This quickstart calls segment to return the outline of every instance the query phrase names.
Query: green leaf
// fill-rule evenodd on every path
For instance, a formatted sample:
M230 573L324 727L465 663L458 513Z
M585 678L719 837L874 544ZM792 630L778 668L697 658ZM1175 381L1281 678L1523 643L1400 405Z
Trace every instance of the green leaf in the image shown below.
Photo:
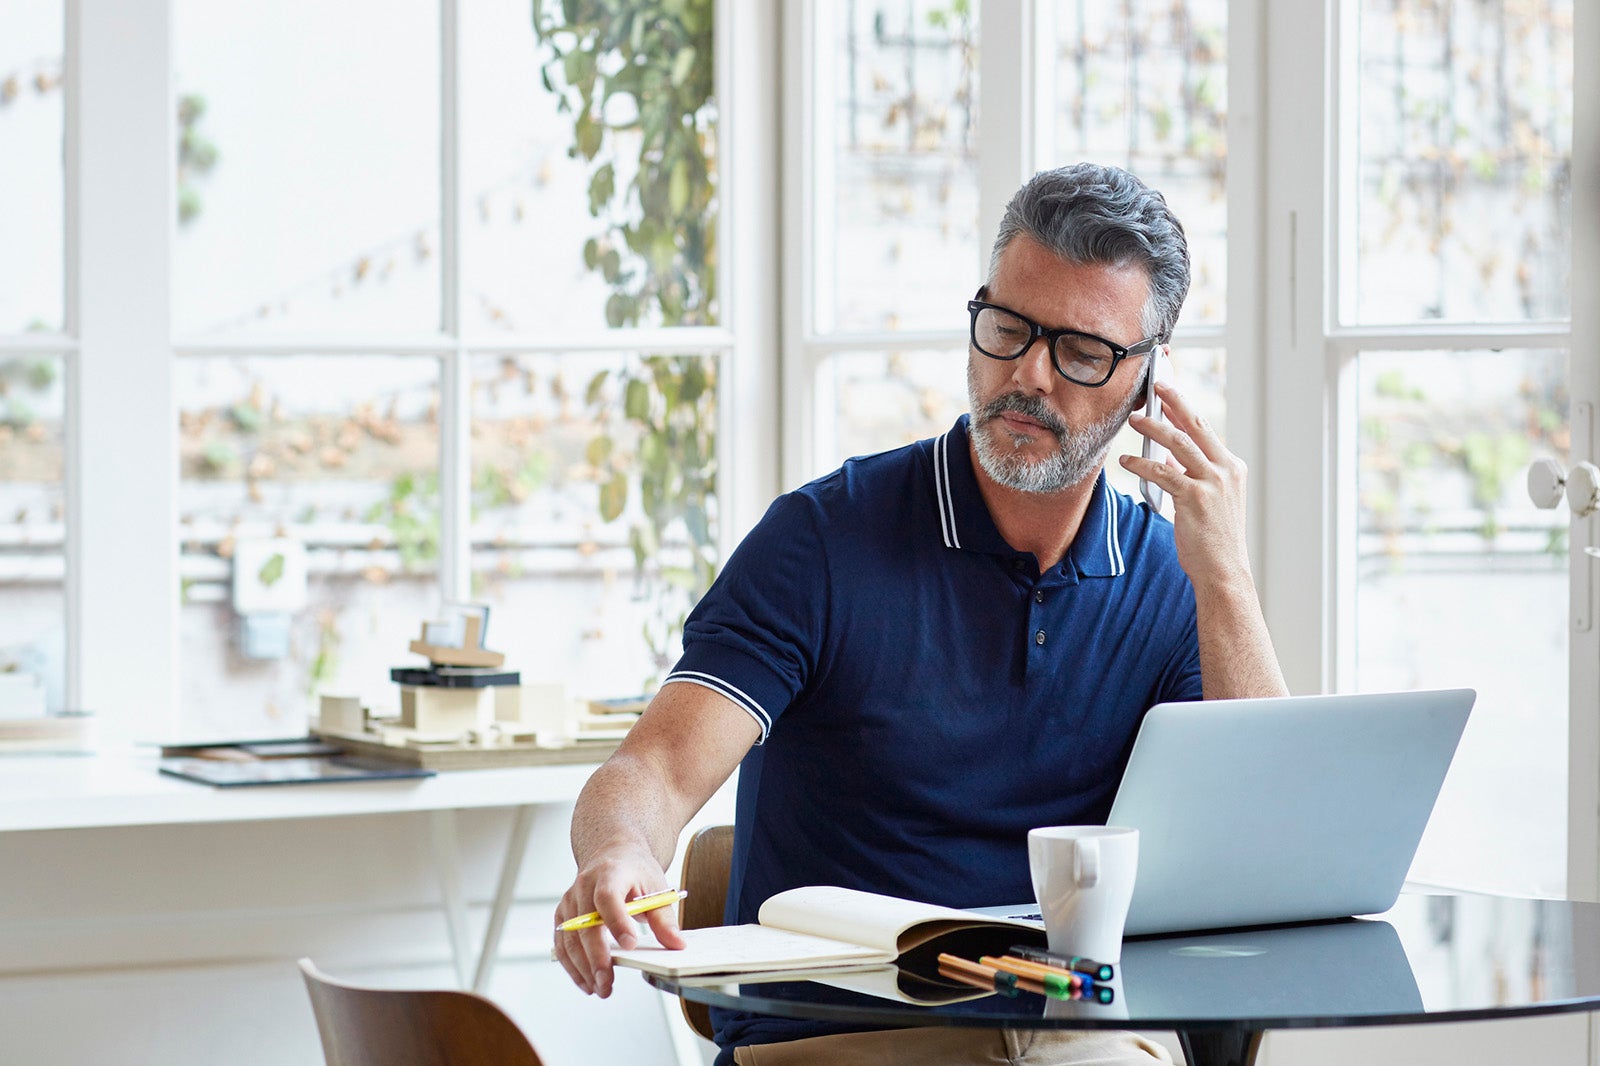
M689 173L687 163L680 158L673 166L669 181L669 205L674 215L682 215L688 206L690 191Z
M204 461L207 467L215 472L219 472L231 466L235 462L236 454L232 446L223 442L214 442L206 447L204 451ZM12 409L15 410L15 402Z
M275 553L265 562L258 572L257 577L260 584L265 587L270 588L282 578L285 568L285 556L281 553Z
M645 381L635 378L628 382L625 393L624 414L630 419L637 421L645 421L649 414L649 388Z
M704 368L698 359L690 361L684 372L680 396L685 403L693 403L699 399L704 392L707 382Z
M585 241L583 249L583 258L586 268L592 270L596 268L600 257L599 244L597 239L592 237Z
M664 476L670 456L663 433L649 433L642 436L639 443L639 460L647 471L658 476Z
M636 570L642 570L647 560L647 555L643 539L642 528L636 525L629 530L629 541L634 557Z
M567 53L563 58L563 75L569 85L576 85L584 79L591 60L587 53L575 50Z
M575 126L576 146L580 154L587 160L593 160L601 148L603 131L600 126L588 111L584 111L579 114Z
M29 387L37 391L42 391L50 387L56 380L56 366L52 360L38 360L28 364L26 368L25 377Z
M674 59L670 77L671 84L675 87L681 87L686 83L693 72L697 56L694 48L690 46L679 50Z
M602 435L591 439L586 449L586 459L590 465L598 468L604 464L611 455L614 449L614 440L608 435Z
M246 432L256 432L262 425L262 413L260 409L248 403L240 403L233 406L230 410L230 417L240 429Z
M694 573L691 569L679 567L663 567L661 574L662 578L670 585L691 592L695 591L696 583L696 578Z
M586 389L585 396L586 405L593 406L600 401L605 383L609 377L609 371L599 371L591 379Z
M636 312L637 304L636 300L622 293L614 293L609 297L605 306L605 312L608 325L614 328L619 328L628 324L633 318Z
M615 192L615 173L613 165L608 163L597 169L591 179L588 192L589 198L589 208L591 215L598 216L603 208L611 201Z
M619 472L601 486L600 493L600 512L602 520L609 523L616 520L622 513L626 502L628 485L626 476Z

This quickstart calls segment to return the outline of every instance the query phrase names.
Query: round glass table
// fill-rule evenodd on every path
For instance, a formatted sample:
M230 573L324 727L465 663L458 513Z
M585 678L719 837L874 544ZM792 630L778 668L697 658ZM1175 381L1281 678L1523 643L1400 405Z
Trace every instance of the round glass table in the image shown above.
M888 1028L947 1025L1024 1029L1059 1028L1176 1031L1190 1066L1250 1066L1265 1032L1274 1029L1466 1021L1600 1009L1600 904L1463 894L1404 894L1391 911L1377 917L1165 937L1128 938L1107 1004L1022 993L1009 997L956 986L887 966L869 971L761 979L645 977L652 985L692 1001L759 1014Z

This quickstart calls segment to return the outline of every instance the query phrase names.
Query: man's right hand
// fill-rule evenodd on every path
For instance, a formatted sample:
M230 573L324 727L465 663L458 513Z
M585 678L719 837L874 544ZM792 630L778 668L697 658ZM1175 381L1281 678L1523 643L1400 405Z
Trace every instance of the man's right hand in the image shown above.
M613 986L612 946L633 947L637 942L637 923L624 909L626 901L669 888L664 872L684 827L735 770L745 754L761 737L760 725L746 711L718 692L697 684L666 683L614 754L592 775L580 795L573 814L572 841L579 875L560 901L555 916L557 923L593 912L599 912L605 925L574 932L555 932L555 957L584 992L609 997ZM675 950L686 946L678 930L676 908L668 906L644 914L661 945Z
M555 957L583 992L608 998L614 983L611 947L633 948L638 942L636 919L625 912L626 901L670 888L660 865L646 849L624 848L599 856L580 871L574 883L564 894L555 912L556 924L592 912L599 912L605 924L577 931L555 932ZM679 949L685 945L678 928L676 906L658 907L639 917L647 920L657 940L666 948Z

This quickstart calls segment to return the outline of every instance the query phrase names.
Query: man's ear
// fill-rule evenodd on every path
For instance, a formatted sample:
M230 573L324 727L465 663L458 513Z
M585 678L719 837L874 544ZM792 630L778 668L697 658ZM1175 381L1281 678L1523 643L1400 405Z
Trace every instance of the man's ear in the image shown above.
M1147 403L1150 378L1155 371L1156 360L1165 352L1165 346L1157 345L1145 359L1145 373L1141 376L1141 380L1136 397L1136 409L1142 410Z

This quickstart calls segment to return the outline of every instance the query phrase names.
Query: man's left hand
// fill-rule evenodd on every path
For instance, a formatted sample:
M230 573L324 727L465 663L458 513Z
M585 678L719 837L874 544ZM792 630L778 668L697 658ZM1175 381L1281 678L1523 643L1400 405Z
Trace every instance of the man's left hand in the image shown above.
M1246 544L1246 464L1230 451L1206 419L1191 409L1180 393L1165 381L1156 384L1164 419L1149 419L1137 411L1128 420L1131 428L1166 448L1170 456L1165 464L1132 455L1121 456L1121 465L1134 474L1159 486L1173 500L1175 539L1179 562L1197 589L1203 587L1224 588L1252 582Z

